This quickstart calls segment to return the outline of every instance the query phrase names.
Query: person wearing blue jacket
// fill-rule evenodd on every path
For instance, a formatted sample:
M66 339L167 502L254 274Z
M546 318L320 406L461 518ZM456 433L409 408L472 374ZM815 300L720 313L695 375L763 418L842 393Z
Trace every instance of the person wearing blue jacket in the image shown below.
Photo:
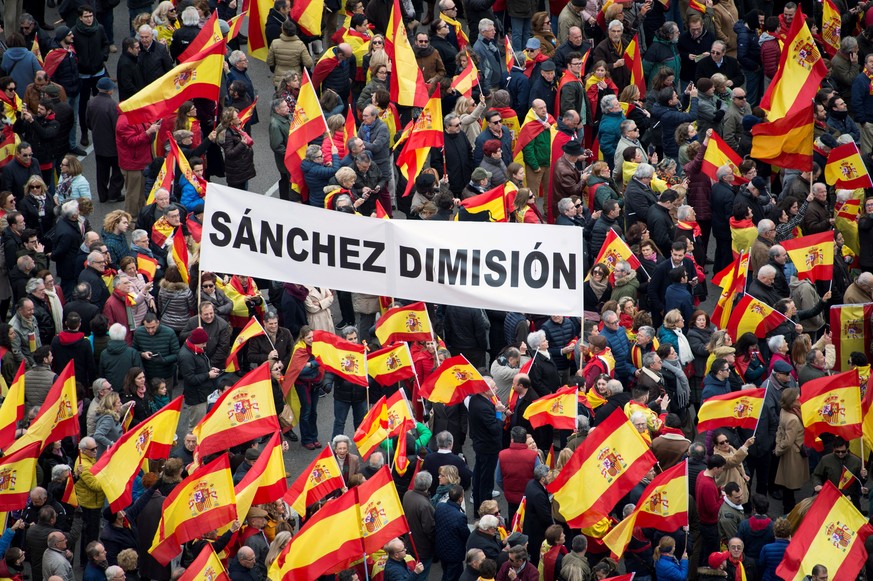
M774 542L764 545L761 550L757 563L759 574L761 574L761 581L777 581L781 578L776 575L776 569L782 561L786 550L790 542L791 530L791 525L786 518L778 518L773 526L773 530L775 537Z
M661 538L655 554L656 563L655 570L658 581L685 581L688 577L688 558L687 551L683 551L681 559L677 559L675 555L676 542L674 538L670 536L665 536Z
M701 402L705 402L709 398L716 395L723 395L729 393L731 390L729 379L730 373L730 366L726 360L722 358L716 358L713 363L710 372L704 377L704 386L701 395Z
M449 581L457 581L463 572L467 541L470 534L470 530L467 524L467 518L461 507L464 502L464 489L458 484L451 486L447 501L437 504L434 516L435 524L436 554L442 564L443 572L443 579Z
M626 331L623 327L619 325L619 316L613 311L607 311L603 313L602 318L604 325L601 335L605 337L615 359L615 378L624 383L628 382L634 377L637 370L631 362L630 345Z
M310 145L307 149L305 158L301 163L301 169L303 173L305 182L309 192L309 204L319 208L324 208L324 187L328 185L329 180L335 175L339 167L340 160L336 146L332 147L332 165L323 165L323 153L320 145Z

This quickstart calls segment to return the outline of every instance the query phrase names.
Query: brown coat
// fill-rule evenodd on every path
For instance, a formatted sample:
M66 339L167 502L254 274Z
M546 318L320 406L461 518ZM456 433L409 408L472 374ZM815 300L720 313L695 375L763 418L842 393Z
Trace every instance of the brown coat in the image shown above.
M583 188L585 184L581 179L581 174L576 168L574 164L569 161L566 155L562 155L555 163L553 184L553 204L556 205L559 200L574 195L582 196Z
M416 56L416 61L422 73L423 78L425 82L430 84L431 82L438 83L446 74L446 70L441 58L439 52L431 47L426 56Z
M723 488L726 483L731 482L735 482L740 486L740 490L742 494L742 499L741 503L745 504L749 499L748 488L743 463L749 452L743 447L736 449L730 446L728 452L724 452L716 448L714 453L724 457L726 461L726 465L724 469L716 480L719 487Z
M808 461L801 453L804 435L804 427L800 419L796 414L781 410L779 424L777 431L775 453L780 459L775 479L775 484L784 486L789 489L798 490L808 481L810 476Z
M769 262L769 249L773 246L773 242L758 236L753 244L751 248L748 268L748 272L753 276L757 273L758 269Z
M871 294L866 292L860 287L856 283L852 283L847 289L844 294L843 301L844 304L860 304L873 301Z
M733 0L720 0L718 4L714 4L712 8L713 14L713 22L717 39L727 43L726 55L737 58L737 36L733 29L733 25L739 18L737 8Z
M678 464L686 455L690 446L690 441L682 436L668 433L655 438L652 443L652 451L657 459L662 470L665 470Z

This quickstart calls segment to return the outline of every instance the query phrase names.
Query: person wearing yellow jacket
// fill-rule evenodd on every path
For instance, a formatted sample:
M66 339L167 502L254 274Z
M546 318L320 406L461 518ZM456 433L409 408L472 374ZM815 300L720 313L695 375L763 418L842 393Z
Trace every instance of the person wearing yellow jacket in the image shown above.
M75 490L82 513L83 525L81 548L82 558L84 563L84 548L92 541L98 540L101 528L100 523L101 514L106 498L101 486L92 473L93 467L97 460L98 445L95 439L91 437L83 437L79 444L79 455L75 463L74 470Z

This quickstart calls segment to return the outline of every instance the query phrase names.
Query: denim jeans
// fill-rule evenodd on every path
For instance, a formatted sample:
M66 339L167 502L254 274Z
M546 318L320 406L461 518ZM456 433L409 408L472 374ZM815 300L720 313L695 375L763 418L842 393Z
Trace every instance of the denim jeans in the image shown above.
M68 103L72 109L74 117L74 124L70 131L68 142L69 142L69 149L75 149L78 145L77 131L76 130L79 123L84 124L84 118L80 122L79 115L79 110L78 110L80 95L68 96Z
M511 17L512 39L512 43L513 49L517 52L523 51L526 43L531 33L531 20L528 18L523 18Z
M345 426L348 416L349 411L352 410L353 420L353 424L352 433L359 426L367 412L367 401L363 400L358 402L346 402L335 400L334 401L334 420L333 431L331 439L337 435L345 433Z
M300 383L295 385L300 403L300 421L299 425L300 429L301 445L310 444L314 443L318 440L317 407L319 400L317 391L312 388L307 384Z

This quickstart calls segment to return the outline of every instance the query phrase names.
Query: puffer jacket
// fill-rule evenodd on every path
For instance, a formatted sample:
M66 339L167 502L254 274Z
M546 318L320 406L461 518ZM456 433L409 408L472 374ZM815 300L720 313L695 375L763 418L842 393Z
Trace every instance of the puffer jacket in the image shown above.
M776 570L783 559L789 543L789 539L776 539L775 541L762 547L757 563L761 581L777 581L782 579L776 575Z
M80 453L76 462L76 467L81 465L82 469L79 477L76 481L74 486L79 506L85 509L102 509L106 499L105 495L100 484L93 475L91 471L96 462L96 458L92 458Z
M217 138L217 142L221 146L224 153L225 165L225 172L227 176L232 176L234 183L241 183L255 177L256 173L256 169L253 161L254 157L253 148L245 144L239 131L233 128L230 128L225 131L221 131Z
M773 78L778 70L779 64L781 57L781 51L778 40L773 36L767 32L763 32L758 39L760 50L760 58L763 67L764 73L767 78Z
M578 337L578 330L570 317L564 317L562 323L559 324L550 319L544 322L541 328L546 334L549 344L548 350L559 371L560 370L569 368L569 361L566 356L562 355L561 350L565 347L576 337Z
M184 283L172 283L165 280L160 281L160 288L158 296L158 313L161 323L169 327L178 333L183 329L196 308L196 299L188 286Z
M167 326L159 325L154 335L150 335L144 327L138 327L133 334L133 347L139 352L146 352L159 353L163 356L159 359L155 358L143 362L143 367L148 378L154 378L158 377L165 378L174 377L179 350L179 340L175 332Z
M742 68L746 71L757 71L762 67L760 46L753 30L748 27L744 20L740 19L734 25L733 29L737 38L737 58Z
M297 35L288 36L283 32L270 45L266 62L273 73L273 83L277 88L285 73L292 71L301 74L303 66L311 71L313 65L313 60L305 45Z
M332 166L325 166L307 159L304 159L301 163L301 169L303 173L306 184L309 190L309 204L319 208L324 208L324 187L328 185L329 180L335 175L339 167L340 159L338 155L333 155Z
M643 57L643 64L644 74L648 85L651 86L651 82L653 78L662 67L666 67L672 70L676 78L679 78L681 66L681 61L676 44L656 36L653 42Z
M656 563L656 574L659 581L685 581L688 577L688 562L687 558L680 561L674 555L666 555L660 557Z
M627 332L624 328L619 326L615 331L606 327L601 331L601 335L605 337L611 350L616 363L616 378L625 381L629 380L634 374L636 370L631 363L631 359L630 344L627 336Z

